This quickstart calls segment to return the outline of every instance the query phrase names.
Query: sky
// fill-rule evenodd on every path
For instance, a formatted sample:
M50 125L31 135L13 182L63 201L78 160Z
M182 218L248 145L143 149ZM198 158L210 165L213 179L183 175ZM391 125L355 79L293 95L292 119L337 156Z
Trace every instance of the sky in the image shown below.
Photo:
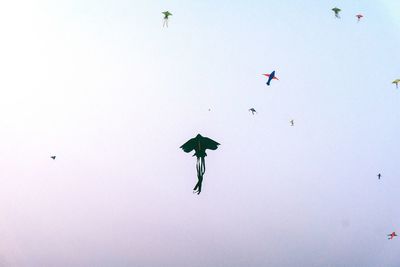
M212 1L44 0L0 2L0 164L0 266L32 267L41 266L230 267L253 266L350 266L354 267L399 266L400 239L388 240L386 234L400 230L399 121L400 92L391 82L400 77L400 35L400 3L396 0L334 1L294 0L264 1ZM195 158L178 148L199 133L222 144L216 151L208 151L202 194L196 195L191 192L196 182ZM274 70L279 78L268 87L263 74ZM172 12L168 28L162 28L164 10ZM341 19L336 19L331 9L336 6L342 8ZM355 16L361 12L365 17L358 23ZM258 113L252 116L248 108L255 108ZM292 118L296 126L289 126Z

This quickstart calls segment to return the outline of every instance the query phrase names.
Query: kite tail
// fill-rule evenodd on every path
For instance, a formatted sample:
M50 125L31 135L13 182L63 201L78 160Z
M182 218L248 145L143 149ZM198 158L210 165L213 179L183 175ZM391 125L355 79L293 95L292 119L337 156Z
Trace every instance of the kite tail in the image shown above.
M205 172L205 161L203 157L197 159L197 163L196 165L198 181L193 190L194 192L195 193L200 194L201 192L202 186L203 176Z
M201 159L201 165L202 169L201 172L202 170L202 175L204 175L206 169L205 164L205 159L203 156Z

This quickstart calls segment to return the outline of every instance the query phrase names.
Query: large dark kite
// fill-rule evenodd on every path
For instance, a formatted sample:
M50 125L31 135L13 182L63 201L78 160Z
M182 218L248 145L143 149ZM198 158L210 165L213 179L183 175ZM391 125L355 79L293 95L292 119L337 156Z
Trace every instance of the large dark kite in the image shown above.
M194 193L200 194L202 189L203 176L205 172L205 158L207 155L205 151L206 149L215 150L218 148L219 143L209 138L201 136L199 133L196 137L189 140L179 148L182 148L184 152L189 153L194 150L195 152L193 156L197 156L197 161L196 165L198 181L194 188Z

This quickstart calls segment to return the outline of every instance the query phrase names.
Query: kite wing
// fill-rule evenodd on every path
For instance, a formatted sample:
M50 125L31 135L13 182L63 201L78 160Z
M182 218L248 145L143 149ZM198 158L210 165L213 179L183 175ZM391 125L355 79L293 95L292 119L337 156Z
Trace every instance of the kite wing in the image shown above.
M261 74L267 77L270 77L270 74ZM275 75L272 79L279 80Z
M193 138L191 139L182 145L180 148L182 148L184 152L188 153L195 149L195 148L197 144L197 142L195 138Z
M204 149L216 150L218 147L219 143L209 138L205 137L204 137L202 141L203 145L206 148Z

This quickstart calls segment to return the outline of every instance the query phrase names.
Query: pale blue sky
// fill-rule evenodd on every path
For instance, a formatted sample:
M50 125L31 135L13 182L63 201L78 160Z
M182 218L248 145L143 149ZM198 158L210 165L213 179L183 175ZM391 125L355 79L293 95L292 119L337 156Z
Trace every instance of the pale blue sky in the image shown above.
M400 183L399 179L400 93L391 82L400 77L399 54L400 6L397 0L343 1L286 0L272 1L89 1L37 1L8 1L0 4L0 71L0 126L1 130L0 169L0 266L133 266L137 267L346 266L399 266L400 240L387 241L386 234L400 230L399 201ZM222 143L218 150L208 152L202 195L193 195L191 190L196 182L195 159L178 147L198 133ZM280 79L267 88L262 74L273 70ZM161 11L172 12L168 28L163 28ZM340 20L336 19L331 9L336 6L342 9ZM359 24L355 17L358 12L366 15ZM254 117L248 111L252 106L259 112ZM377 180L377 172L382 172L382 181ZM290 119L295 119L295 127L290 127ZM58 155L55 162L48 157Z

